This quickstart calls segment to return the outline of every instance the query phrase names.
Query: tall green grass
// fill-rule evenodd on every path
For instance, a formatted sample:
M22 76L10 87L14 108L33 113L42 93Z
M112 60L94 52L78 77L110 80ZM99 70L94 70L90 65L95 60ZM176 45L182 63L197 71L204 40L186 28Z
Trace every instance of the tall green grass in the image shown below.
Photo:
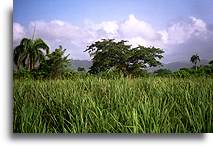
M102 78L88 78L72 80L48 80L44 81L26 80L14 80L13 109L13 132L18 133L196 133L213 132L213 79L196 78L190 79L160 78L143 78L132 79L122 78L114 80L103 79Z

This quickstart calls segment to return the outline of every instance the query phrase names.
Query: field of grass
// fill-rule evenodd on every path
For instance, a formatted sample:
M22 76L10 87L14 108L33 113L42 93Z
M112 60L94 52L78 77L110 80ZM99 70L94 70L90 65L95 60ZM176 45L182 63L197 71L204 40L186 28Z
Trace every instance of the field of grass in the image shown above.
M152 77L148 78L132 79L122 78L115 80L109 80L93 77L95 78L88 78L72 80L47 80L43 81L29 80L14 80L13 101L13 132L18 133L196 133L213 132L213 79L207 78L193 78L189 79L167 78L156 78Z

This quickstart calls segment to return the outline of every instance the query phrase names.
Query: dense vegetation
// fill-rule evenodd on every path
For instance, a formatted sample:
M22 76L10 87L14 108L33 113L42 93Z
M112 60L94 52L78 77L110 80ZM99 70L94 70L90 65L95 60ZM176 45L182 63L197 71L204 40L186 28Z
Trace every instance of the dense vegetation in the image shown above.
M161 65L161 64L158 60L162 58L163 56L162 57L163 50L153 47L149 47L139 46L131 49L131 45L127 45L124 43L128 42L123 40L116 42L115 41L111 39L107 40L105 39L101 41L98 41L89 46L85 51L88 51L90 55L92 58L93 64L91 67L89 72L95 74L105 71L109 70L122 72L125 75L133 75L137 76L144 72L146 67L151 67Z
M14 61L15 67L14 71L13 110L13 132L28 133L132 133L194 133L213 132L213 78L213 61L209 61L209 65L199 66L200 57L196 54L189 59L195 66L191 68L183 68L177 71L173 72L167 69L159 69L152 73L148 72L147 68L153 67L161 65L160 60L162 58L163 50L155 47L146 47L140 46L133 48L124 41L116 41L112 39L106 39L93 43L85 50L91 55L93 64L88 73L83 67L79 67L77 72L69 68L71 62L69 55L65 55L66 50L60 46L51 53L46 43L41 39L30 39L24 38L18 46L14 50Z

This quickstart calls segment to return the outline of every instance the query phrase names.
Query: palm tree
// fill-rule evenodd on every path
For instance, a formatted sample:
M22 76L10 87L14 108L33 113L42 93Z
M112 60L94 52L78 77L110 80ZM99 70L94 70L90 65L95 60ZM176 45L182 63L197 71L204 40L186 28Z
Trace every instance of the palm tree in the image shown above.
M200 58L199 58L198 54L195 54L194 56L193 54L190 60L194 65L197 71L197 63L200 62Z
M34 69L37 63L38 64L43 59L45 54L44 54L42 50L45 50L47 55L49 52L49 48L47 44L41 39L40 38L38 39L32 40L34 39L23 38L20 43L16 48L15 46L14 53L14 62L17 67L17 69L19 69L21 65L28 68L30 70Z

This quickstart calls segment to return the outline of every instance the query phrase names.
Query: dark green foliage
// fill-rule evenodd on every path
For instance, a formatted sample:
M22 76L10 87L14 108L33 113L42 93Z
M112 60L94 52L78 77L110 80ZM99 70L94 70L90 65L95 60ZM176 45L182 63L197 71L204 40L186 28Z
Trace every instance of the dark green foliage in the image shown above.
M68 67L71 61L72 60L68 59L69 54L65 56L64 54L66 50L65 48L63 51L62 46L59 46L59 48L55 49L55 51L47 55L47 58L43 60L39 69L39 71L40 71L46 74L46 77L55 78L61 78L65 72L69 70Z
M27 69L31 71L32 70L39 66L40 62L40 61L44 59L45 55L41 49L45 50L47 55L49 52L49 48L47 44L41 39L40 38L38 39L32 40L34 39L23 38L20 43L16 48L15 46L14 53L14 63L16 66L17 70L18 70L22 67Z
M183 78L187 78L188 77L189 79L190 75L191 77L190 70L182 70L184 69L177 71L173 73L175 77Z
M92 77L92 75L88 73L84 72L79 72L71 70L66 72L63 74L62 80L63 79L67 80L65 79L73 80L82 79L86 79Z
M93 57L92 62L93 60L93 64L91 67L89 72L94 74L105 71L111 69L116 69L121 70L125 72L126 66L126 64L128 57L130 45L125 45L125 41L116 42L112 39L106 40L108 39L103 39L102 41L98 41L88 47L85 51L88 51L91 57Z
M13 76L14 79L33 79L33 76L30 71L24 68L20 68L18 71L14 71Z
M158 70L157 70L153 73L156 74L158 76L167 76L172 74L172 71L168 69L160 69Z
M166 69L161 69L155 72L158 76L169 76L164 78L152 77L147 73L146 68L156 66L161 64L158 60L162 58L163 51L157 48L140 46L133 48L124 41L104 40L96 42L87 48L87 50L93 58L93 64L90 70L94 75L87 73L83 68L79 67L77 72L69 69L70 61L61 46L53 52L48 54L48 46L41 40L22 39L21 44L14 49L14 62L18 70L14 72L13 99L13 132L16 133L196 133L213 132L213 118L212 114L213 110L212 94L213 82L213 61L209 62L209 65L197 67L199 56L196 55L190 59L195 64L195 68L183 68L173 73ZM46 49L47 53L45 54L39 49ZM135 78L140 76L148 78ZM46 80L48 79L58 79L56 80Z
M161 50L161 49L153 47L146 47L139 45L138 47L131 49L130 48L131 54L131 55L128 60L128 62L130 62L132 66L137 65L142 68L151 67L153 67L161 65L161 63L156 59L160 59L164 57L161 55L165 52Z
M179 70L173 73L174 76L177 77L185 78L189 77L187 78L192 77L202 77L200 76L209 77L209 76L212 77L213 75L213 68L211 66L205 65L203 66L202 66L195 68L196 67L190 68L182 68Z
M127 44L127 41L122 40L117 42L113 39L105 39L96 42L89 46L85 51L88 51L92 59L93 64L90 69L88 74L84 68L85 67L78 67L78 74L70 69L70 61L68 58L69 55L65 56L64 54L66 49L63 50L61 46L53 52L49 54L49 48L47 44L41 39L34 39L23 38L18 46L14 50L14 56L13 58L16 70L14 70L14 78L22 79L25 78L30 79L61 78L65 78L70 79L90 76L90 74L98 74L98 77L105 78L109 79L110 78L114 79L128 76L130 78L151 76L146 70L148 68L157 66L161 64L159 60L164 57L161 55L164 53L161 49L153 47L148 47L140 46L133 48ZM199 56L196 54L190 58L190 62L194 63L194 67L190 68L182 68L172 74L171 71L165 69L161 69L154 72L154 75L161 76L172 76L186 78L184 77L198 76L213 77L213 60L209 62L209 65L202 65L198 67L197 65L200 60ZM42 49L47 52L45 54Z
M212 59L209 63L212 67L213 65L213 61Z
M122 40L117 42L112 39L103 39L102 41L98 41L89 46L85 51L88 51L89 53L92 58L93 64L91 67L89 72L95 74L109 70L117 70L123 72L124 75L140 75L140 73L144 73L145 68L147 67L151 67L156 66L162 64L157 60L162 58L164 56L160 55L164 52L161 49L152 47L147 47L139 46L135 48L131 48L131 45L127 45L126 41Z
M190 60L193 64L194 62L194 67L190 68L182 68L179 70L173 73L173 76L178 77L184 78L195 77L213 77L213 67L212 65L213 61L211 61L210 60L209 65L200 65L198 68L197 64L200 60L199 56L196 54L192 56Z
M86 71L84 67L78 67L77 71L81 72L85 72Z
M193 54L190 60L194 65L196 70L197 70L197 63L200 62L200 58L199 58L198 54L195 54L194 56Z
M104 79L117 79L125 77L124 76L123 72L115 69L111 69L109 70L103 71L98 73L96 76L101 78Z
M60 47L53 52L49 54L49 48L45 42L41 39L37 39L35 40L24 38L21 42L14 50L14 64L16 65L16 69L14 72L14 78L29 78L34 79L55 78L62 78L63 74L69 70L68 66L69 66L71 60L67 58L69 55L65 56L64 54L66 50L66 49L63 50L61 45ZM42 49L46 50L46 54L45 54L40 50Z

